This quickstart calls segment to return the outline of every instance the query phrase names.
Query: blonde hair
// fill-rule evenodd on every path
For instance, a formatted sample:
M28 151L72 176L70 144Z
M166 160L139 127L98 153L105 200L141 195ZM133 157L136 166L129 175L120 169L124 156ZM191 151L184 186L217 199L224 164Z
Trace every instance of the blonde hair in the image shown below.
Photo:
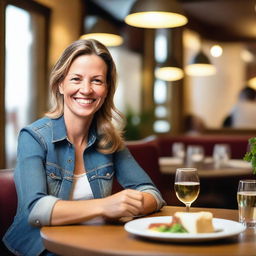
M105 153L112 153L123 148L124 144L122 133L122 125L125 117L114 107L114 96L116 88L116 67L111 55L106 47L96 40L91 39L89 40L77 40L67 47L53 68L50 77L50 81L51 101L52 107L45 115L51 118L58 118L63 115L64 107L64 101L63 96L59 91L59 86L66 76L73 61L78 57L82 55L97 55L107 64L107 82L108 92L104 102L100 109L95 113L93 122L96 122L99 138L97 144L98 151ZM114 125L112 121L116 121L117 126Z

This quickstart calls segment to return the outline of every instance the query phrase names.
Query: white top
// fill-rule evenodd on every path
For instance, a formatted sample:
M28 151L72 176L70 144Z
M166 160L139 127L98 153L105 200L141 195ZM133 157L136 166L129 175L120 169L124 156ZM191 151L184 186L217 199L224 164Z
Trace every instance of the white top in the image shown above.
M75 175L75 173L73 179L73 184L70 199L73 200L85 200L92 199L94 198L88 179L86 173L81 173L83 174Z

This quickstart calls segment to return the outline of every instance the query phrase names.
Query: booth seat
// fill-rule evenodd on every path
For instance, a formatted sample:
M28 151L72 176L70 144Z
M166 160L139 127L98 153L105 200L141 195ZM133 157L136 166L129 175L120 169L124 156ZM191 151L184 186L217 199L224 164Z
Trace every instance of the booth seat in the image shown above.
M17 206L17 197L16 190L13 177L13 170L11 169L3 169L1 170L0 171L0 255L3 256L13 255L7 250L2 242L2 238L6 231L13 221L16 212Z
M231 151L231 158L236 159L242 159L247 151L248 147L248 140L253 136L245 135L219 135L213 134L215 135L190 135L168 136L158 136L156 140L159 148L159 156L172 156L172 144L175 142L183 142L186 148L189 145L199 145L203 146L206 156L212 156L214 145L218 143L223 144L229 144Z

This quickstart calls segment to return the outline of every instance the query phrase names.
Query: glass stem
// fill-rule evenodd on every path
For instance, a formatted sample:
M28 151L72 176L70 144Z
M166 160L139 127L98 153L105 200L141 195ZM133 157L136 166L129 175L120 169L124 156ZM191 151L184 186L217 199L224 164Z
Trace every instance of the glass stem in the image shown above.
M189 212L190 210L190 204L186 204L186 212Z

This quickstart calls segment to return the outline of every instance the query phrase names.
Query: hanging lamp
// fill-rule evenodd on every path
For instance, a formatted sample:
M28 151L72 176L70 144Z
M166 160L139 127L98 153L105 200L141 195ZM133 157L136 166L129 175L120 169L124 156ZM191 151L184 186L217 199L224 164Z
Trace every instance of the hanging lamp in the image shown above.
M187 75L194 76L208 76L213 75L216 73L216 69L214 65L212 64L211 63L208 57L204 54L202 50L200 50L198 54L193 58L190 64L185 67L185 71Z
M129 13L125 18L125 22L129 25L137 27L146 28L170 28L177 27L185 25L188 21L179 3L175 0L137 0L133 5Z
M251 87L251 88L256 90L256 77L254 77L248 80L248 86Z
M159 79L166 81L176 81L181 79L184 77L184 73L183 71L178 64L176 60L172 57L168 56L166 61L164 63L160 64L160 66L156 68L155 72L155 76Z
M89 28L88 33L85 34L80 37L80 39L95 39L99 41L108 47L118 46L122 44L123 43L123 39L119 33L119 32L112 24L107 21L102 19L103 18L97 18L97 20L90 30Z

